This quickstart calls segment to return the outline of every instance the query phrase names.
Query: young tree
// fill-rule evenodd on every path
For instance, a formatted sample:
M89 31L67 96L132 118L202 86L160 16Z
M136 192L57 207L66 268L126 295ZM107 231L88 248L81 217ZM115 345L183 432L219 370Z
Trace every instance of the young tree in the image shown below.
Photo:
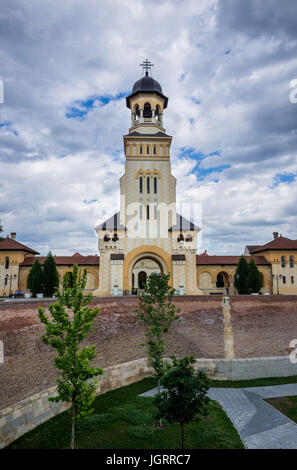
M236 270L235 276L234 285L238 291L239 294L248 294L249 292L248 271L249 273L248 264L245 257L241 256L237 265Z
M259 271L255 261L254 258L251 258L249 263L248 266L248 284L250 292L255 293L259 293L263 285L263 279L261 274Z
M45 344L50 345L59 353L54 359L55 366L60 371L60 376L57 380L58 395L48 400L56 402L60 401L71 402L72 423L71 440L71 449L75 447L75 427L77 419L90 415L93 411L91 406L94 399L97 383L95 377L103 373L103 368L92 368L89 362L96 357L94 345L90 347L85 346L80 349L80 344L87 335L100 309L87 307L92 297L89 293L86 297L83 293L86 283L87 272L85 268L83 275L78 269L78 265L73 266L73 284L70 286L69 276L65 275L63 281L64 294L57 293L58 301L49 306L51 318L44 314L45 310L39 306L38 311L39 320L45 325L45 334L40 337Z
M44 295L47 297L52 297L59 286L59 277L58 272L56 267L56 263L53 256L51 252L49 252L44 263L43 269L44 283Z
M27 286L30 290L34 297L35 297L37 293L42 293L43 291L43 274L42 267L38 259L36 259L29 272L27 279Z
M138 316L140 323L145 325L146 329L146 343L150 362L155 371L155 375L158 381L158 391L160 391L160 380L166 365L163 360L163 356L165 349L164 335L170 331L171 324L175 320L179 320L179 314L180 309L175 306L172 302L174 291L168 284L170 274L161 274L152 273L149 277L144 289L144 293L139 298L140 309L138 311Z
M171 356L173 364L161 378L161 383L165 390L155 396L154 402L158 409L158 417L166 419L170 423L179 422L181 431L181 448L184 449L184 425L194 420L199 421L202 415L207 415L207 406L209 399L207 396L207 391L210 386L210 382L205 373L201 371L197 372L192 365L196 362L193 355L192 355L178 359L174 356Z

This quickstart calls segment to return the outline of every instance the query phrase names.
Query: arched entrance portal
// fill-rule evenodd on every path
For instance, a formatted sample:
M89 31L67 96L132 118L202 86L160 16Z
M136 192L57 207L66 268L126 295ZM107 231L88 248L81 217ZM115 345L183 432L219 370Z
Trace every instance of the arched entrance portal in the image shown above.
M132 294L136 294L142 291L147 280L151 273L156 273L160 274L163 272L161 266L155 259L146 257L136 261L132 269Z

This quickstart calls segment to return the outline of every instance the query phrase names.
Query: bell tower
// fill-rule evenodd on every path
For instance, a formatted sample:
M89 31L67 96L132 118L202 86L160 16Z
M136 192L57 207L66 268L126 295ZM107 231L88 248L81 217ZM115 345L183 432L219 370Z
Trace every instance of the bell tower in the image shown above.
M126 97L126 105L131 114L131 122L128 134L124 135L125 170L120 180L120 191L121 199L120 210L103 223L96 227L100 254L99 287L94 295L119 295L140 292L150 272L166 272L171 274L170 281L177 293L200 294L196 281L196 242L199 229L195 224L176 213L176 180L171 171L170 150L172 138L164 129L163 116L168 104L168 98L164 95L160 84L152 77L151 70L153 64L146 60L141 64L143 76L134 83L131 94Z
M152 78L151 71L152 64L147 59L141 65L143 77L136 81L130 95L126 97L126 105L131 111L131 126L128 134L124 136L125 160L125 173L120 181L122 201L121 212L121 223L126 226L130 224L130 234L132 218L135 222L136 238L161 239L162 248L169 250L168 241L168 228L175 223L175 195L176 181L171 173L170 150L172 137L166 134L163 124L163 115L168 103L168 98L164 95L160 84ZM168 215L160 214L166 208Z

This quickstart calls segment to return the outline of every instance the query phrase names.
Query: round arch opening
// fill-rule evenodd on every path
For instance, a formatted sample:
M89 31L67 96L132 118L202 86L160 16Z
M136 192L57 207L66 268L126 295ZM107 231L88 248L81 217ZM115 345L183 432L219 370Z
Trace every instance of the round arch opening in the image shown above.
M131 276L132 294L136 295L142 292L149 276L153 273L161 274L164 272L164 268L161 262L157 257L152 255L146 254L136 259L132 265L131 270Z

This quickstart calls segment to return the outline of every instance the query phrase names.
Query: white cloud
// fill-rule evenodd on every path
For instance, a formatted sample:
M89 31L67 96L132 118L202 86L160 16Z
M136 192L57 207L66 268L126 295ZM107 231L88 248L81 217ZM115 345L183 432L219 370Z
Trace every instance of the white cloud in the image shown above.
M111 101L103 107L96 102L83 120L67 119L64 113L78 101L83 101L92 96L116 96L120 93L128 93L140 75L139 63L147 57L155 64L153 75L161 84L170 101L164 117L167 132L173 136L172 153L173 172L177 180L178 199L203 202L203 247L214 253L240 254L245 243L261 243L270 240L274 230L296 238L296 181L287 183L275 175L297 173L296 148L297 141L296 124L297 107L289 101L291 79L296 78L297 6L290 2L281 5L275 0L260 3L242 0L168 1L121 0L31 1L11 0L2 7L0 19L1 61L5 103L0 105L0 123L9 122L11 127L0 127L0 217L6 233L17 231L18 239L45 254L50 249L57 254L71 254L76 251L87 254L97 252L97 242L93 227L113 213L115 202L119 200L118 180L124 170L122 135L127 133L130 122L129 112L125 107L125 99ZM226 166L224 171L209 172L214 166ZM221 155L210 155L220 149ZM208 155L202 162L200 154Z

